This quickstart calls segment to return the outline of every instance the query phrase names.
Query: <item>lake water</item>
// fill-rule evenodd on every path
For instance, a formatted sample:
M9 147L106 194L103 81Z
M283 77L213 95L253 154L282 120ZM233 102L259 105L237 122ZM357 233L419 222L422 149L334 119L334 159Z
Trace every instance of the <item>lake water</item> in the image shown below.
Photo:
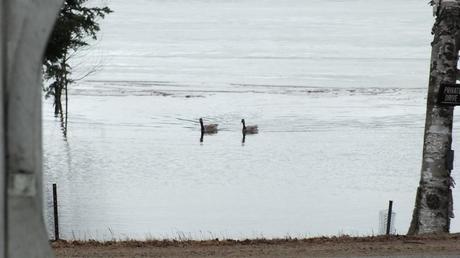
M347 234L358 235L378 234L379 211L386 208L389 200L394 200L397 233L406 233L411 218L420 172L433 10L424 1L368 0L289 0L285 1L265 0L137 0L133 1L113 0L107 2L115 12L102 22L100 41L73 60L76 78L97 66L98 71L73 85L70 94L69 136L66 142L61 135L60 122L52 116L52 106L49 100L44 102L44 150L47 204L50 208L51 184L58 183L61 235L65 239L226 238L308 236ZM198 120L202 116L206 122L219 124L219 134L206 136L201 144ZM247 137L242 145L240 118L245 118L248 124L259 124L260 134ZM452 232L460 231L459 219L452 219ZM458 146L455 139L460 127L455 123L454 147ZM51 226L52 212L47 210L47 221ZM454 200L460 200L460 192L454 189ZM455 170L452 174L458 182L459 176ZM455 210L460 210L460 205L455 201Z

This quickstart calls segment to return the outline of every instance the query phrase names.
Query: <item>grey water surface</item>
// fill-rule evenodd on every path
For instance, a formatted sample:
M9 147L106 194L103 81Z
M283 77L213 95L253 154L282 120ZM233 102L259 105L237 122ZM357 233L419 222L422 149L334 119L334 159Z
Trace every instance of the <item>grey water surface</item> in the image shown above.
M66 239L183 238L189 239L306 236L349 234L356 235L378 234L379 211L385 209L389 200L394 200L397 233L404 234L408 228L419 179L431 37L432 11L425 1L367 0L286 0L187 0L112 0L105 2L115 11L103 21L99 42L74 59L76 79L95 67L100 69L71 87L69 109L69 133L66 141L61 135L60 121L52 116L52 104L48 99L44 104L44 154L49 228L52 229L51 184L58 183L61 236ZM206 135L200 144L199 117L210 123L218 123L221 130L215 135ZM243 145L240 118L245 118L248 124L258 124L260 134L247 136ZM457 218L452 220L452 231L458 232L460 228ZM458 146L455 137L460 124L454 123L454 149ZM454 201L460 198L459 192L454 189ZM454 179L460 178L454 169Z

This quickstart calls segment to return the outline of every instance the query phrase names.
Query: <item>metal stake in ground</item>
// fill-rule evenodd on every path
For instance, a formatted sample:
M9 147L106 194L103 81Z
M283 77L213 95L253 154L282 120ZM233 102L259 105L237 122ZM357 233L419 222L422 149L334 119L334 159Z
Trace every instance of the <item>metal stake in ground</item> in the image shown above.
M392 210L393 202L391 199L389 202L388 214L387 218L387 222L386 235L390 235L392 215Z
M53 184L53 199L54 217L54 225L55 239L56 241L60 239L59 236L59 224L58 217L59 219L58 212L58 208L57 191L57 185L55 184Z

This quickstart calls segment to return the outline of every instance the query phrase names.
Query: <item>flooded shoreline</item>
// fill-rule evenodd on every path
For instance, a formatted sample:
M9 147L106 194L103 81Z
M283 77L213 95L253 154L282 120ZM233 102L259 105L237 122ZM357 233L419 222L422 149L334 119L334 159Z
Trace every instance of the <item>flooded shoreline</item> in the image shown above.
M413 195L419 179L419 161L422 142L425 90L403 90L376 93L341 91L338 96L328 93L307 94L233 93L211 93L202 98L151 96L71 96L73 109L69 118L69 133L67 141L45 141L45 168L48 185L53 182L58 183L61 197L61 234L64 239L106 239L112 236L144 239L150 236L169 238L183 232L195 239L210 235L225 238L300 236L349 234L356 235L377 233L379 211L385 209L389 198L395 201L397 232L404 232L409 222L413 203ZM200 134L198 120L202 115L209 123L218 123L221 130L215 135L205 136L203 144L199 142ZM240 121L243 117L249 122L259 124L259 134L247 136L243 146ZM45 137L59 137L59 123L53 118L45 118Z

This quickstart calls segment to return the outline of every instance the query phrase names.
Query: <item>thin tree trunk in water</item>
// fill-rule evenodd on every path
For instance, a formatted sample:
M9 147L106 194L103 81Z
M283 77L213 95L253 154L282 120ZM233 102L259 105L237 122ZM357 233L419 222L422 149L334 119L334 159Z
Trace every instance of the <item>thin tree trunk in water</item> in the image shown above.
M64 77L63 84L65 92L65 113L64 132L64 137L68 136L67 135L67 128L68 122L67 124L68 118L68 85L69 83L67 77L67 70L66 68L67 56L68 55L64 54L63 61L62 66L63 64L64 72Z
M61 100L62 90L60 87L62 86L59 86L55 88L54 97L54 112L55 116L59 115L62 111L62 104Z
M6 157L5 153L6 133L4 126L5 121L4 112L4 90L6 83L6 69L7 65L6 50L6 41L7 39L5 33L0 33L0 120L2 124L0 127L0 257L7 257L7 241L6 243L7 236L6 232L7 228L6 224L7 220L6 216L7 212L7 197L5 193L7 188L6 171ZM5 12L6 0L0 0L0 28L1 32L6 31L6 25Z
M460 15L460 4L458 0L443 0L438 10L435 24L433 28L434 38L432 45L431 61L424 140L423 155L421 174L421 178L417 192L413 216L408 234L443 233L449 232L450 224L450 219L453 215L452 208L452 194L451 189L453 181L447 166L447 155L451 148L452 136L453 107L437 105L437 99L441 83L452 84L456 82L458 53L457 41L459 37Z
M65 114L64 131L64 136L67 136L68 116L68 87L67 89L68 85L66 82L65 87Z

